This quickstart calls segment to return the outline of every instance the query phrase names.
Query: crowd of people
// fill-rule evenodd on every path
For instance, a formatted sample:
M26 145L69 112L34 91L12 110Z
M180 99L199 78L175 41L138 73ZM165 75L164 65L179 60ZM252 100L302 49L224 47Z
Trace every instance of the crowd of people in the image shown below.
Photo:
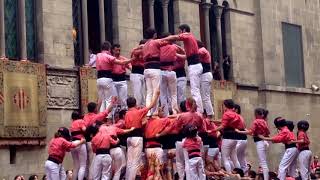
M221 119L215 121L211 98L211 85L213 77L211 71L211 56L202 43L193 36L188 25L184 24L179 26L179 35L164 34L159 37L154 29L150 28L145 31L146 36L132 52L130 59L120 56L120 44L112 45L108 42L103 43L101 47L102 51L95 56L95 62L89 63L97 69L98 102L90 102L87 106L88 113L82 116L79 112L73 112L71 117L72 121L69 128L60 127L48 146L48 159L45 163L45 169L48 180L66 179L66 174L62 164L66 152L70 150L74 162L73 171L73 179L92 179L96 180L105 179L122 179L133 180L137 178L151 180L183 179L192 180L217 179L277 179L284 180L290 178L310 179L311 175L310 169L312 154L309 148L310 143L307 132L309 127L308 121L302 120L297 123L297 137L293 131L294 123L281 117L275 119L274 124L279 133L271 137L268 122L268 110L261 108L254 109L254 120L250 126L246 127L245 121L241 115L241 107L230 98L223 101L224 113ZM284 143L285 151L280 163L278 173L270 173L267 157L269 142ZM261 168L258 173L252 170L246 159L247 139L248 135L252 136L257 147L258 161ZM131 70L130 79L133 97L128 97L126 75L127 68ZM187 74L190 82L191 97L186 98ZM184 48L173 43L182 40ZM187 62L187 73L185 69L185 62Z

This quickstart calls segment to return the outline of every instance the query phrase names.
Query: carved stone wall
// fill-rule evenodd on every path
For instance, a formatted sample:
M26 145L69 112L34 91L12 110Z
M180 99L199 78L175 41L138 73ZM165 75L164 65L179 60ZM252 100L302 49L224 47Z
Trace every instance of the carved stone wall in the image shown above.
M48 68L47 79L47 90L48 88L47 97L48 109L79 109L79 86L78 71L75 69L68 69L52 68Z

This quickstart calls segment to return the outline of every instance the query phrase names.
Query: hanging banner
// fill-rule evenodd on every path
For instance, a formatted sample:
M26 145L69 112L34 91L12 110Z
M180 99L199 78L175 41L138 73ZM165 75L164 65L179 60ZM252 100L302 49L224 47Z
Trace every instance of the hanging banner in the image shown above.
M90 102L97 102L98 100L97 87L96 83L97 79L96 73L96 69L88 67L80 67L80 76L81 100L81 112L84 113L82 114L87 113L87 104Z

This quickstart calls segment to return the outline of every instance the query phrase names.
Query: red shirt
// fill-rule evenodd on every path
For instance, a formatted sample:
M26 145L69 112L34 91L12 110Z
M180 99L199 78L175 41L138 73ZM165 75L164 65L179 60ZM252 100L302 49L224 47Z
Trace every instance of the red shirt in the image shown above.
M286 144L290 142L291 141L295 140L295 137L293 132L292 132L285 126L286 127L282 127L282 128L278 134L273 137L272 138L273 143L281 143Z
M126 68L129 68L129 65L125 65L115 64L113 66L112 73L115 74L119 75L121 74L125 74L126 72ZM122 56L119 56L117 59L121 61L124 61L128 59Z
M144 130L144 134L145 138L155 138L157 134L163 131L166 126L170 123L167 118L150 118L147 122L145 127Z
M169 45L162 46L160 49L160 61L163 62L174 62L176 59L177 48L176 45L172 44L167 44Z
M198 54L198 46L197 41L193 34L185 32L186 33L183 33L179 34L179 40L183 41L184 44L184 48L186 52L187 57L192 56L190 55Z
M158 57L159 59L160 55L160 47L166 45L168 42L160 40L151 39L147 41L144 45L142 50L143 54L143 57L144 61L145 61L150 58Z
M130 108L127 112L124 119L125 119L125 126L128 130L129 129L132 127L138 128L142 128L142 123L143 117L144 119L148 112L148 109L146 108L138 109L134 107L135 108Z
M222 117L221 124L225 130L227 128L238 129L244 129L245 127L244 122L241 116L232 110L226 110L223 115Z
M297 140L302 140L305 142L303 143L297 143L297 146L299 150L302 150L304 148L308 148L310 143L310 141L306 132L302 131L298 131L298 135Z
M135 57L136 59L133 61L131 63L132 66L141 66L143 67L144 65L143 54L141 50L136 50L136 49L131 52L131 57Z
M174 63L174 69L185 68L185 59L179 58L177 57L176 61Z
M203 63L207 63L211 64L211 56L208 50L203 47L198 50L198 51L200 58L200 62Z
M80 119L72 121L70 128L71 135L74 132L81 132L81 134L76 133L78 134L73 136L71 136L79 139L83 139L84 138L83 133L84 135L83 129L86 128L86 125L84 121L85 120Z
M206 119L204 120L206 125L206 129L209 131L211 131L211 132L207 134L211 137L217 138L217 131L212 131L214 130L218 127L212 122L208 119Z
M270 135L270 133L267 122L265 121L267 120L261 119L255 119L253 122L251 127L252 135L255 136L261 135L266 137Z
M111 54L107 51L102 51L102 52L97 54L96 64L96 68L98 71L101 70L107 70L111 71L113 67L113 64L116 58L114 56L110 55Z
M59 138L53 138L50 142L48 148L48 152L49 156L53 157L62 163L66 152L69 152L71 149L76 147L73 143L68 141L61 137L57 137Z
M108 125L102 125L99 129L100 132L105 132L111 136L117 136L121 134L124 134L124 130L115 126L116 125L112 125L106 126Z
M183 143L183 149L184 147L187 151L190 157L191 154L192 155L197 155L201 156L202 141L200 137L195 137L193 138L186 138Z
M122 129L125 128L125 121L122 119L121 119L117 121L118 122L113 125L115 126Z
M99 132L92 138L91 143L93 152L95 153L97 149L109 149L111 145L113 145L117 144L117 141L111 137L111 135L105 132L100 132L100 129Z
M86 127L87 127L94 124L97 121L102 121L108 116L109 112L110 111L106 110L97 114L95 113L88 113L84 115L83 119L85 123Z
M204 121L201 115L197 112L184 112L186 113L182 113L178 118L175 125L175 129L180 132L185 125L190 124L191 124L197 127L199 133L200 132L206 132L206 129Z

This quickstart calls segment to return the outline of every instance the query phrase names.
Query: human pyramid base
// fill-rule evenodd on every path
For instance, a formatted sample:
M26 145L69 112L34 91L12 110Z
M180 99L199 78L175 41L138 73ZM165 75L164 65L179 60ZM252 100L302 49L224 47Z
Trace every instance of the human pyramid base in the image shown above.
M211 70L211 59L210 55L201 42L197 41L190 31L190 27L185 24L179 26L179 35L173 35L165 34L156 40L157 35L155 30L151 28L146 30L146 40L142 40L137 48L133 49L131 59L120 56L120 45L111 46L109 42L102 43L102 52L98 54L95 61L97 72L97 83L99 99L97 103L91 102L87 104L88 113L82 116L77 112L72 113L70 128L60 127L49 144L48 149L49 158L45 163L46 179L53 180L65 179L66 175L62 163L66 152L71 151L74 166L73 173L74 179L114 180L121 179L133 180L137 179L156 180L186 179L191 180L220 179L255 179L256 173L252 171L246 160L247 136L252 136L257 148L258 159L261 170L261 179L285 179L299 177L304 180L310 179L310 167L312 154L308 147L310 143L307 133L309 126L308 121L302 120L297 123L297 138L293 132L294 126L293 122L280 117L274 119L274 124L279 133L270 137L268 122L268 110L261 108L254 109L254 120L250 127L246 127L245 121L241 115L241 108L230 99L223 100L224 113L221 119L215 121L210 95L212 77ZM285 151L280 163L277 177L269 171L267 157L268 141L275 143L284 143ZM125 78L126 68L131 68L130 79L134 97L127 97L127 86ZM186 99L185 95L186 83L185 62L188 62L188 73L192 97ZM184 44L184 49L172 42L181 40ZM146 88L146 98L144 101L144 88ZM121 107L117 111L114 107Z

